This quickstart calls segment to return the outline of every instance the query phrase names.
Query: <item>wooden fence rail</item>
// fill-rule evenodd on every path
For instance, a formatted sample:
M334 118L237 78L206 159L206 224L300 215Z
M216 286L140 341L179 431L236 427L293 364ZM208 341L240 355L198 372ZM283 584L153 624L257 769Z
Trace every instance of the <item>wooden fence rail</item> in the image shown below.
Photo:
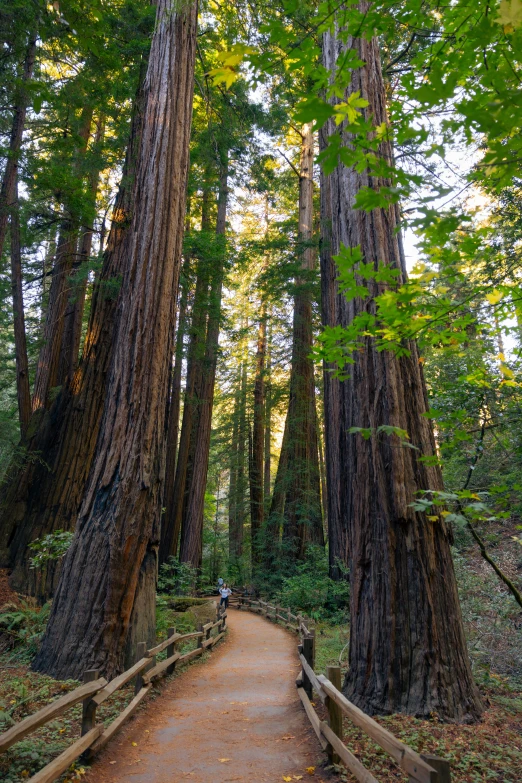
M82 701L81 737L56 758L28 780L28 783L51 783L67 770L71 764L83 754L90 758L103 748L135 711L150 689L153 680L173 672L176 665L186 663L211 648L225 635L227 614L218 607L216 621L200 627L195 633L177 634L174 628L168 628L166 639L148 650L144 641L137 645L137 661L133 666L109 682L93 670L84 671L84 681L82 685L14 725L0 736L0 753L5 751L40 727L55 719L76 704ZM96 710L102 703L132 679L135 679L135 696L131 701L108 727L96 722ZM198 647L184 654L175 651L176 645L189 639L198 639ZM167 650L167 658L157 664L156 657L163 650ZM211 637L214 628L218 632Z
M341 691L341 669L337 666L327 666L327 676L314 672L315 646L315 632L309 619L268 604L261 600L244 597L238 599L238 607L259 613L271 620L281 620L287 627L300 634L301 639L298 649L302 670L296 682L300 698L306 713L323 749L327 751L330 760L335 763L342 762L361 783L379 783L376 779L351 752L342 741L343 734L342 717L346 716L380 747L389 754L403 771L408 774L410 783L451 783L451 774L449 762L442 758L425 754L420 755L399 740L394 735L348 700ZM312 699L314 694L325 705L329 720L323 721L315 711Z

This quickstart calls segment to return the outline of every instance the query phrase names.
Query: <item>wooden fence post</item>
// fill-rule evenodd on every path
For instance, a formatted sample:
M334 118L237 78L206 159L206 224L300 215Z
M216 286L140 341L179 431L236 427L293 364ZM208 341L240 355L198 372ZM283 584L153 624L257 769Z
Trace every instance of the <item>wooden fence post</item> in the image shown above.
M147 648L146 642L139 642L137 645L136 662L142 659L145 655ZM137 674L135 682L135 695L142 689L143 685L143 671Z
M450 763L446 760L431 754L421 754L421 758L433 768L437 773L437 783L451 783L451 772ZM415 779L409 776L409 783L416 783Z
M175 644L173 641L167 648L167 658L173 656L175 652ZM167 676L168 675L173 673L175 669L175 662L169 665L166 671ZM168 638L172 637L175 633L175 627L171 627L167 629L167 636Z
M90 696L82 701L82 712L81 735L82 737L93 728L95 724L97 704L92 701L92 697ZM86 670L83 675L83 683L91 682L98 679L99 675L99 671L95 669Z
M308 636L303 639L302 644L303 656L311 668L314 669L314 640L312 636ZM311 700L313 691L312 684L304 670L303 671L303 687L309 699Z
M343 735L342 712L339 706L328 696L325 703L327 708L329 717L329 725L335 735L342 740ZM341 668L338 666L327 666L326 671L326 675L328 679L337 690L341 691ZM327 752L331 763L338 764L340 760L338 755L334 751L331 745L328 745Z
M203 643L203 636L199 636L197 640L197 648L201 648ZM198 632L202 632L203 628L203 624L198 622L197 626L197 630Z

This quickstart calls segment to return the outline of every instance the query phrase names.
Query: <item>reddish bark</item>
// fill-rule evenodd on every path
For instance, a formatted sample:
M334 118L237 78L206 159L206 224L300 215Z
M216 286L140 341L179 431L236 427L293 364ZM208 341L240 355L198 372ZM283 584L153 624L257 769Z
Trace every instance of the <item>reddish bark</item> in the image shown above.
M146 104L136 178L136 205L128 242L129 265L124 276L104 413L86 492L81 506L75 537L63 565L60 583L35 668L60 677L78 677L85 669L95 667L110 677L123 669L125 656L140 636L148 642L155 633L155 591L166 439L165 416L173 325L172 299L177 290L185 208L197 25L197 4L191 3L176 12L171 0L159 0L145 87Z
M354 354L349 379L337 385L338 396L327 395L329 465L338 460L339 484L330 485L347 543L351 588L350 664L344 687L349 698L368 713L405 712L423 717L435 713L445 719L469 721L478 718L482 708L471 671L462 622L451 553L451 532L441 516L435 521L411 507L417 490L442 489L441 469L418 458L435 454L433 433L426 412L428 408L426 389L416 343L408 343L409 354L398 358L390 351L377 351L371 339L367 337L363 349ZM332 212L332 253L335 257L342 245L350 248L361 247L364 263L383 263L400 271L402 280L406 277L404 258L397 228L400 221L398 205L368 212L353 209L355 195L362 186L377 188L392 181L339 165L328 178ZM324 34L323 49L324 64L331 72L347 47L355 49L364 66L353 71L346 96L357 90L370 103L363 113L377 125L387 122L385 93L377 39L349 39L344 44L335 31ZM343 326L349 324L360 311L375 311L374 297L383 291L381 285L369 282L369 298L349 301L340 296L326 264L322 267L326 273L327 313ZM397 436L374 436L368 440L350 433L350 427L376 428L386 424L406 431L417 450L402 448ZM378 151L389 164L392 160L391 144L385 141ZM369 6L362 1L359 9L364 13Z

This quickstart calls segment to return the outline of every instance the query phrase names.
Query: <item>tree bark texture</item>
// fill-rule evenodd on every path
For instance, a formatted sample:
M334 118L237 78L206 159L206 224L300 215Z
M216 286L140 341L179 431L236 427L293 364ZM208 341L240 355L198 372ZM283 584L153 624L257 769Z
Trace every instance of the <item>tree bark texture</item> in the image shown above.
M0 258L3 253L10 211L15 202L15 191L18 178L18 163L30 94L27 87L33 75L36 53L37 33L34 31L29 34L28 43L21 76L22 86L19 94L16 99L10 137L8 154L0 191Z
M313 170L314 144L312 124L303 125L299 185L299 250L300 266L303 272L302 278L296 279L296 292L294 298L293 341L289 404L285 429L284 446L287 454L281 454L278 470L280 487L284 490L283 523L283 544L285 553L291 559L304 558L308 544L324 546L320 490L320 477L318 447L318 424L316 411L314 369L310 356L313 342L312 319L312 298L310 288L310 275L315 265L315 251L312 245L313 213Z
M112 353L117 306L122 275L128 262L127 244L134 208L134 187L137 157L143 119L143 92L141 79L135 103L122 179L114 208L113 220L100 276L94 287L90 317L80 365L70 384L64 387L47 412L43 409L33 414L27 434L27 456L22 465L14 464L2 489L0 500L0 555L2 563L12 568L10 581L13 588L44 601L52 595L58 584L60 562L51 561L41 570L28 569L29 542L59 529L70 530L74 527L93 456L104 404L106 379Z
M187 486L190 482L191 464L199 411L198 406L202 376L202 367L204 355L207 323L208 269L205 259L200 259L197 266L196 283L191 315L191 322L189 331L190 339L187 352L187 372L179 446L175 468L175 477L171 495L162 522L165 529L165 541L170 540L170 554L174 556L178 553L179 540L187 501Z
M213 265L213 273L210 288L206 342L199 402L198 426L195 435L195 448L189 486L187 488L187 505L181 532L180 553L180 561L190 563L197 568L201 567L204 510L204 499L207 480L214 392L221 318L221 307L225 260L225 240L228 186L228 166L226 162L222 166L220 177L216 231L218 242L218 257Z
M401 712L425 717L434 712L448 720L473 721L480 715L482 708L469 664L450 547L452 534L441 516L434 521L412 507L417 490L442 489L441 469L418 459L436 454L431 422L424 415L428 409L426 389L416 343L408 344L409 355L398 358L390 351L379 352L369 337L363 349L354 354L349 378L327 393L326 420L333 422L327 431L328 464L337 461L339 484L329 476L333 499L330 524L335 524L336 512L346 537L351 589L350 667L343 688L350 699L369 714ZM368 212L354 209L355 195L363 185L374 189L392 182L339 165L329 177L328 187L331 201L331 249L334 257L343 245L349 248L361 247L364 263L383 263L406 274L398 227L400 218L398 205ZM363 113L377 125L387 122L384 85L377 39L352 39L343 44L338 30L325 33L323 41L324 66L333 72L346 47L354 47L365 66L353 71L347 95L357 90L370 103ZM375 310L374 297L384 290L384 285L370 282L368 298L348 301L339 294L324 262L327 317L342 325L349 325L358 312ZM382 424L404 429L417 450L402 447L399 437L376 434ZM374 435L368 440L348 432L351 427L372 428ZM391 164L391 144L383 141L378 152ZM363 2L359 6L363 14L369 6ZM350 137L344 132L344 142L350 144ZM336 130L331 120L328 131Z
M168 515L168 511L171 511L175 504L174 489L181 403L182 372L184 340L186 329L188 289L188 281L185 276L181 283L181 289L178 324L171 385L168 421L166 467L164 498L165 513L162 518L160 547L159 552L159 564L165 563L170 556L174 555L177 547L177 538L175 542L173 525L168 523L173 521L172 514ZM188 260L184 261L184 267L188 266Z
M58 385L70 382L78 365L87 285L87 276L85 272L85 267L88 263L91 254L97 193L99 182L100 170L89 172L88 179L88 191L89 195L88 214L82 220L78 230L76 264L78 269L75 275L70 280L68 299L64 316L64 327L60 350ZM93 143L95 148L99 145L102 140L104 131L104 118L99 118L96 124L96 130ZM91 122L84 124L83 130L85 135L79 134L87 146ZM81 276L79 281L75 279L79 272Z
M172 296L176 297L183 235L197 29L197 3L190 3L177 13L170 0L159 0L145 87L145 113L136 175L135 206L128 247L129 262L124 278L104 411L91 471L79 515L75 538L66 556L49 623L34 667L60 677L76 677L87 668L97 668L110 678L122 670L129 644L137 641L133 629L139 628L150 643L155 627L154 607L166 441L165 417L173 326Z
M31 415L31 398L27 349L22 281L21 240L17 183L15 179L14 192L14 202L11 210L10 227L11 279L13 308L13 325L15 344L16 376L17 395L21 436L25 439Z

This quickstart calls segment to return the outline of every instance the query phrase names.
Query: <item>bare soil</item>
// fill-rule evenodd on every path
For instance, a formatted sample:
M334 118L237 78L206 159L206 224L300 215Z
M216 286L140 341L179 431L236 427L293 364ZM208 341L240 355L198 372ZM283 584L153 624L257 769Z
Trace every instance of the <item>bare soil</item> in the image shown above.
M229 610L229 630L226 638L205 661L198 662L164 688L161 697L147 707L121 731L93 763L85 779L91 783L209 783L273 783L284 780L303 780L329 781L334 779L324 768L325 758L301 705L295 686L295 679L300 669L294 635L252 614Z

